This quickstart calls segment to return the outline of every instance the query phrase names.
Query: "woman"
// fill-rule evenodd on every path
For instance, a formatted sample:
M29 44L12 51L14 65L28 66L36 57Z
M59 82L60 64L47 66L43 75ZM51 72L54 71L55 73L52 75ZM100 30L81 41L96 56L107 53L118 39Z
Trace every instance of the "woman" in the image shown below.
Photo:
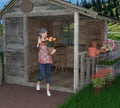
M44 77L45 74L46 80L46 86L47 92L47 96L51 96L50 89L50 78L51 70L53 62L53 60L51 54L52 56L55 52L55 50L52 51L50 56L48 53L47 46L45 40L45 39L47 36L47 29L43 28L42 28L38 31L39 33L38 39L37 46L39 49L38 60L39 64L40 72L38 79L38 81L36 85L36 90L40 90L40 84Z

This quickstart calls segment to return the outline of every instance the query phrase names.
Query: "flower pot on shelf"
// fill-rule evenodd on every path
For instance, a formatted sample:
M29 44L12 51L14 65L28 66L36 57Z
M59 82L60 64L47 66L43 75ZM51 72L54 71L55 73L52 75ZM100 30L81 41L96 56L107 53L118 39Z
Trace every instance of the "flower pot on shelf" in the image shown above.
M92 57L96 56L96 48L94 47L89 47L88 49L88 53L90 57Z
M96 55L99 55L100 54L100 50L96 50Z
M95 41L92 42L92 47L96 47L95 48L97 47L97 42Z

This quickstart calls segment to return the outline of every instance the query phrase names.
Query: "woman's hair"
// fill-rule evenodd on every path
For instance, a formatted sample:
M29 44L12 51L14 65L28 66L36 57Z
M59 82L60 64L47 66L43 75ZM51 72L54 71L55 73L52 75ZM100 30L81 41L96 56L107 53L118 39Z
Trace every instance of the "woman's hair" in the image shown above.
M38 33L41 33L39 34L43 33L48 32L46 28L42 28L38 30Z

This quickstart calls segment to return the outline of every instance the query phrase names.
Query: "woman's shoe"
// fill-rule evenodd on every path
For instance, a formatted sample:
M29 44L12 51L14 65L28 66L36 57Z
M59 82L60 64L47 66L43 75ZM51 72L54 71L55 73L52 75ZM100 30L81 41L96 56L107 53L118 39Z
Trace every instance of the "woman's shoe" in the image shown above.
M50 91L47 91L47 96L51 96L51 95Z
M36 85L36 90L39 91L40 89L40 85Z

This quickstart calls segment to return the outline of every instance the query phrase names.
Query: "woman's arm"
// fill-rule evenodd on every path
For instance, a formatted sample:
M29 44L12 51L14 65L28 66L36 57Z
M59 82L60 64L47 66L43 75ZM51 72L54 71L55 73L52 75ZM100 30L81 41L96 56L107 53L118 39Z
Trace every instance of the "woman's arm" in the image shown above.
M39 47L39 46L41 42L41 40L39 36L38 39L37 46L35 47Z

